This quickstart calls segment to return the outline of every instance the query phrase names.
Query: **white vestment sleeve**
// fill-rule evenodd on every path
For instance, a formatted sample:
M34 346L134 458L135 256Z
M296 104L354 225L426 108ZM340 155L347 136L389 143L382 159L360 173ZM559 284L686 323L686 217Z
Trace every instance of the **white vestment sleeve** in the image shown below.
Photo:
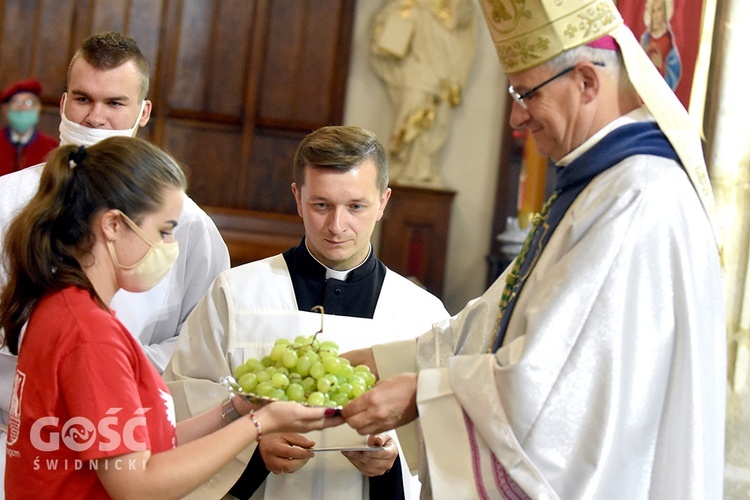
M224 274L221 274L204 298L197 305L185 323L176 344L174 353L164 373L164 377L175 402L175 410L178 421L197 415L225 401L229 391L218 383L221 378L231 373L230 365L225 355L227 337L234 334L233 327L230 323L232 306L231 295L225 292L227 286ZM221 498L234 484L244 470L256 446L252 444L226 466L209 481L193 492L186 498Z
M417 343L415 338L383 344L372 345L373 354L380 379L385 379L400 373L416 373L417 369L416 361ZM396 430L404 459L411 473L415 474L418 469L419 453L419 431L417 422L415 421L400 427Z

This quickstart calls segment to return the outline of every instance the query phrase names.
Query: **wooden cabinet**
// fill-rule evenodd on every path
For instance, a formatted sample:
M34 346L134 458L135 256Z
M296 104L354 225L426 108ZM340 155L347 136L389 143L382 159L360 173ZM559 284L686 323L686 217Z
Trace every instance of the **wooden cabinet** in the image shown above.
M389 268L407 277L415 279L428 290L440 298L443 290L450 219L452 203L455 195L455 191L402 186L392 186L392 194L381 223L382 224L378 256Z

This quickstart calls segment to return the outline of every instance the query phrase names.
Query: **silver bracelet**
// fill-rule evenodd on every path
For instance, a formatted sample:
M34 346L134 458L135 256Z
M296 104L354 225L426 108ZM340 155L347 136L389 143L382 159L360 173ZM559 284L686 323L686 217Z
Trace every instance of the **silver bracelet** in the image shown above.
M232 400L235 395L231 393L228 399L222 406L222 416L221 414L222 427L236 420L241 416L234 406Z

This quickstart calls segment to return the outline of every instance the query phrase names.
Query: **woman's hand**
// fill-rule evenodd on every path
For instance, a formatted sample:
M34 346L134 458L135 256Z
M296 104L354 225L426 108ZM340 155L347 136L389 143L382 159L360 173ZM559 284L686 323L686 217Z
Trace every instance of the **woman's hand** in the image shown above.
M331 408L309 407L293 402L273 402L254 412L264 435L279 432L290 432L303 433L315 430L319 430L339 425L344 422L342 417L335 415L335 410Z

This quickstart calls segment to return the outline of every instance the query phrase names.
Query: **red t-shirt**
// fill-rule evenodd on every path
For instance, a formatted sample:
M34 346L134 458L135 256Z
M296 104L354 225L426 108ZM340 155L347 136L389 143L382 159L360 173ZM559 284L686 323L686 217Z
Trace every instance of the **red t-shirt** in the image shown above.
M164 382L148 360L137 341L114 316L99 307L87 292L73 286L44 297L34 309L22 340L10 406L5 480L6 498L109 498L96 475L94 459L116 456L147 449L153 454L176 447L174 404ZM110 466L126 470L145 465L110 459Z

